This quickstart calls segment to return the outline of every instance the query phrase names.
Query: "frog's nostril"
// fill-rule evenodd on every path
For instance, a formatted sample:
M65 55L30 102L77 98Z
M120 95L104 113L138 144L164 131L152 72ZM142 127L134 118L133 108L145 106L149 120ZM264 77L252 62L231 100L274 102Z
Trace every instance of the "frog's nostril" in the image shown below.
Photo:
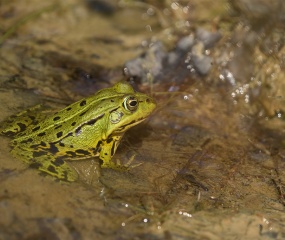
M148 103L150 103L151 102L149 98L147 98L146 101Z

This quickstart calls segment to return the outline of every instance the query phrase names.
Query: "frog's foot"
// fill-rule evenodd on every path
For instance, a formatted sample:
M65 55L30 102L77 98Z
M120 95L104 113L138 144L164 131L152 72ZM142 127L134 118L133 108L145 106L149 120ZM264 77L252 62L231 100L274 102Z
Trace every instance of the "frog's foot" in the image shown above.
M70 167L67 163L61 160L56 159L55 161L44 161L38 162L40 161L34 161L30 166L55 177L59 179L60 180L72 182L78 179L78 175L74 169Z
M143 164L143 163L132 164L135 159L135 154L129 158L129 159L127 163L123 164L121 162L118 158L116 161L116 163L112 162L104 163L100 166L103 168L110 168L115 170L126 171L127 171L134 168L139 166Z

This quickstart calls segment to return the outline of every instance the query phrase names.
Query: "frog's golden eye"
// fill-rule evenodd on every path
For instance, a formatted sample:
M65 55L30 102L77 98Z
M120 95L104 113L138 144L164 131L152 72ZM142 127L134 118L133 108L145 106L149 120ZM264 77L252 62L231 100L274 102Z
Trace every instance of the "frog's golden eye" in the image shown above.
M137 101L136 97L132 96L125 98L123 105L126 110L130 111L134 112L133 111L137 110L138 106L138 99Z

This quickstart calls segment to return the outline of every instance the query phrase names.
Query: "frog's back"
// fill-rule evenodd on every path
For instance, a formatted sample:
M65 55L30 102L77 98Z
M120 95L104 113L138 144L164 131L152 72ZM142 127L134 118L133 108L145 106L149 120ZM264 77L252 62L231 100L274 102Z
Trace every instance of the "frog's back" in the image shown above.
M13 136L13 141L15 145L18 142L26 143L31 142L33 146L42 142L48 143L56 142L71 134L77 135L83 125L94 125L94 123L103 118L106 112L109 112L119 106L117 101L114 101L114 98L121 99L127 94L131 94L135 93L132 87L128 83L120 82L110 88L102 89L93 95L82 99L52 114L39 115L39 113L36 118L31 119L32 116L26 111L15 116L17 117L9 127L4 130L6 135ZM96 132L100 132L103 130L100 124L92 128Z
M83 114L85 110L89 108L88 106L94 106L96 112L100 111L100 101L103 105L103 100L107 101L115 96L119 95L123 95L126 93L134 93L133 89L128 83L124 82L118 82L117 84L110 88L100 90L94 95L74 103L68 106L62 110L54 114L48 114L43 112L48 108L41 105L36 105L36 106L12 116L0 124L0 134L12 137L15 139L27 136L31 134L35 133L35 129L40 128L45 130L52 126L56 126L58 125L57 121L60 122L60 118L67 122L72 116L76 116L80 110ZM93 119L101 115L99 112L98 116L94 116ZM111 106L111 103L108 104Z

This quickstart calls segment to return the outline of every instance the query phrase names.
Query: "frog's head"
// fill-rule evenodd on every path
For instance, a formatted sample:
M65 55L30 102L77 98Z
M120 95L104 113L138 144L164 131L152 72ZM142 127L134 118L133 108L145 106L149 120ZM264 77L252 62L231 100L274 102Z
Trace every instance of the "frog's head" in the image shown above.
M110 136L111 134L115 134L122 133L143 121L152 113L156 106L154 99L143 93L135 92L131 86L127 83L120 83L115 85L116 91L121 95L117 101L118 104L116 108L109 112L108 125L106 136Z

